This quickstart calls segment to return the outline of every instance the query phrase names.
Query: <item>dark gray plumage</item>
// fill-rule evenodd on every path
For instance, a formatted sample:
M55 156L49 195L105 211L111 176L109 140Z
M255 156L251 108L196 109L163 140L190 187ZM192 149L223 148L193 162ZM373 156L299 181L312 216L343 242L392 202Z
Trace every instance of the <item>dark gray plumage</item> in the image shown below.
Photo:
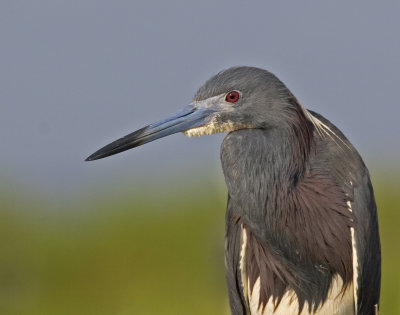
M331 314L375 314L378 308L380 288L380 248L376 209L373 192L368 172L359 154L345 137L335 126L318 114L304 109L283 83L268 71L251 67L235 67L222 72L209 79L196 93L193 103L182 111L160 122L150 125L114 142L91 155L88 160L102 158L177 132L183 132L189 136L229 131L221 146L221 160L228 190L228 203L226 215L226 275L232 314Z

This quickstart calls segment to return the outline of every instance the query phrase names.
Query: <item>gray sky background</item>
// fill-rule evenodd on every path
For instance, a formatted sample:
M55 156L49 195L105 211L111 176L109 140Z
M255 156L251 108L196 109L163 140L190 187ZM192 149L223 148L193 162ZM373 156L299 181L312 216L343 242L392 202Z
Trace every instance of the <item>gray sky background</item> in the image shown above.
M112 186L147 175L153 180L174 184L173 174L197 175L198 170L222 177L219 164L219 146L223 135L189 139L179 134L98 162L84 163L83 159L105 144L179 109L189 103L197 88L214 73L234 65L251 65L268 69L284 81L304 106L324 115L341 129L358 149L369 166L379 168L398 164L400 154L399 99L400 47L400 1L175 1L158 1L38 0L34 1L2 0L0 4L0 142L1 146L0 165L1 186L13 185L32 188L45 195L68 194L100 185Z

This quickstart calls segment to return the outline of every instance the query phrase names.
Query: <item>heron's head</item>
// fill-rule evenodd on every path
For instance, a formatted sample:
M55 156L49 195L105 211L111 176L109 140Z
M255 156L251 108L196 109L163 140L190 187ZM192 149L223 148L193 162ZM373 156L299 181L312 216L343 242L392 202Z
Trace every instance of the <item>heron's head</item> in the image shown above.
M290 114L292 105L289 101L295 98L279 79L271 73L262 69L251 67L234 67L219 73L208 80L197 92L191 104L187 106L180 111L158 122L151 124L105 146L87 158L87 160L94 160L106 157L178 132L182 132L188 136L197 136L216 133L233 131L246 128L272 128L286 123Z

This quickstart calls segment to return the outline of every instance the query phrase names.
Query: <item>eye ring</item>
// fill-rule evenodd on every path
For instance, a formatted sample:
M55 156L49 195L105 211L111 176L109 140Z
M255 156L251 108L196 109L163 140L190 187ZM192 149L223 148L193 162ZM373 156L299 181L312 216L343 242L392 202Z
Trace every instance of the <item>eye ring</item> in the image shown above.
M226 94L225 101L229 102L230 103L235 103L239 100L240 96L239 92L234 90L235 91L231 91Z

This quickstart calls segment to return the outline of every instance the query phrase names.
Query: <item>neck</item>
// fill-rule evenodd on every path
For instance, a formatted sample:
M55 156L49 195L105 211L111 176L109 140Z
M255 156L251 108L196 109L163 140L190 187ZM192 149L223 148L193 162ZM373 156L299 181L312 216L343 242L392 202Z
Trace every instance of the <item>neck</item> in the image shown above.
M308 167L308 163L313 147L312 128L306 119L300 107L293 107L293 111L288 111L288 123L266 129L244 129L232 132L224 139L221 149L221 160L230 196L236 199L237 206L240 211L250 217L250 221L257 220L265 220L269 221L280 212L279 201L292 190L303 177ZM268 229L263 229L261 237L268 237ZM266 222L268 226L271 222Z
M287 111L287 119L288 124L282 128L286 129L287 141L286 145L292 154L291 162L293 171L298 172L300 176L305 168L311 153L312 153L315 146L315 141L313 133L314 129L314 125L306 117L306 111L299 103L295 97L291 97L289 101L290 106Z
M262 153L268 162L263 165L268 168L267 172L274 175L269 179L275 186L279 180L280 185L285 185L289 187L296 185L299 180L303 177L309 165L309 159L314 152L315 144L315 140L313 134L313 125L306 118L302 107L299 105L292 108L288 115L288 123L268 130L267 135L268 139L267 143L267 147Z
M221 159L230 197L227 212L228 217L234 215L239 218L239 222L247 231L249 240L246 255L251 290L260 276L260 287L264 290L260 296L265 306L270 296L276 298L282 295L288 287L295 291L301 306L306 301L315 308L326 299L332 276L338 274L343 281L345 289L352 279L351 246L350 228L353 224L352 214L347 208L345 194L327 174L311 167L315 147L312 126L307 120L301 107L295 108L288 115L290 123L267 129L249 129L232 132L224 140L221 152ZM313 280L306 277L311 273L317 276ZM314 272L317 265L318 273Z

